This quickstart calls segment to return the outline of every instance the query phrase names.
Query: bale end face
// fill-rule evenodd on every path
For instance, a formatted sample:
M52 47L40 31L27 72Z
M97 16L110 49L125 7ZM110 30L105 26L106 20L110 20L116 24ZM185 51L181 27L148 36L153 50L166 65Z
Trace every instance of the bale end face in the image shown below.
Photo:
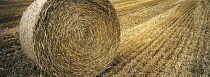
M120 40L120 27L117 16L115 10L109 1L107 0L100 1L96 0L85 0L77 1L79 0L65 1L53 1L48 1L42 6L41 11L36 18L37 22L31 26L32 30L31 34L33 39L29 39L24 37L21 40L26 43L23 43L23 46L26 46L27 40L33 43L29 46L34 49L26 48L26 52L38 63L38 65L52 76L95 76L99 74L107 68L109 63L113 60L117 48ZM22 29L27 31L30 29L24 28ZM26 27L30 27L22 25L20 26ZM23 32L21 36L24 36ZM20 23L25 23L24 21Z

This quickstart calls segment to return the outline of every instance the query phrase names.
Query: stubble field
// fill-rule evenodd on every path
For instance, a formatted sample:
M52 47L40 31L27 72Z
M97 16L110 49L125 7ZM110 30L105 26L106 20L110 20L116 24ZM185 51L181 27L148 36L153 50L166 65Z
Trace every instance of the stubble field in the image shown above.
M117 52L118 54L113 62L108 69L97 76L108 77L128 77L132 76L133 77L138 76L136 77L149 76L147 77L155 76L172 76L177 77L177 76L200 77L198 76L206 77L210 76L210 21L210 1L208 0L110 0L114 5L117 11L121 26L121 41L120 46ZM36 64L26 57L21 47L19 40L19 22L23 12L34 0L0 0L0 66L0 77L9 76L48 76L45 72L40 69Z

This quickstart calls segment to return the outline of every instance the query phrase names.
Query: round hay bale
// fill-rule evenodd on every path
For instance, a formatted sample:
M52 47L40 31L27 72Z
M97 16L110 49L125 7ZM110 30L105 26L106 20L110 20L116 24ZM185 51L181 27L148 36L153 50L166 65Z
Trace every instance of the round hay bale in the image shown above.
M116 13L116 11L108 0L38 0L33 3L29 7L24 13L21 20L20 27L20 34L21 44L23 48L27 55L31 58L44 70L51 76L60 76L58 77L67 76L95 76L99 74L103 71L108 68L108 66L111 62L115 56L116 51L120 40L120 27Z

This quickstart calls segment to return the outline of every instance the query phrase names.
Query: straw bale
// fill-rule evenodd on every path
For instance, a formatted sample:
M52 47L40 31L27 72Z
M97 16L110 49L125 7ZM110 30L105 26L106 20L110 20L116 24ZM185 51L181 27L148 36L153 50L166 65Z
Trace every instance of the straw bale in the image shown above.
M21 20L20 29L20 33L21 43L27 55L31 58L44 70L51 76L95 76L99 74L106 69L113 60L116 54L115 55L120 39L120 25L115 10L111 4L108 0L48 0L50 1L42 0L37 0L27 9L23 16Z

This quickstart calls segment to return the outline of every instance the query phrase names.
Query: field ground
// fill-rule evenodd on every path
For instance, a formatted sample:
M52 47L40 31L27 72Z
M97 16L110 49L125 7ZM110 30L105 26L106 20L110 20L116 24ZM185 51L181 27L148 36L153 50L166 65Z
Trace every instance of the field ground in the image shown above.
M206 77L210 77L210 15L210 0L111 0L115 7L120 20L121 26L121 43L118 51L118 55L113 62L110 67L99 75L103 77L113 76L118 77L122 77L149 76L147 77L156 76L171 76L178 77L176 76L199 77L199 76ZM22 13L33 1L34 0L0 0L0 66L0 77L9 76L49 76L37 66L31 60L27 58L22 49L19 40L19 23Z

